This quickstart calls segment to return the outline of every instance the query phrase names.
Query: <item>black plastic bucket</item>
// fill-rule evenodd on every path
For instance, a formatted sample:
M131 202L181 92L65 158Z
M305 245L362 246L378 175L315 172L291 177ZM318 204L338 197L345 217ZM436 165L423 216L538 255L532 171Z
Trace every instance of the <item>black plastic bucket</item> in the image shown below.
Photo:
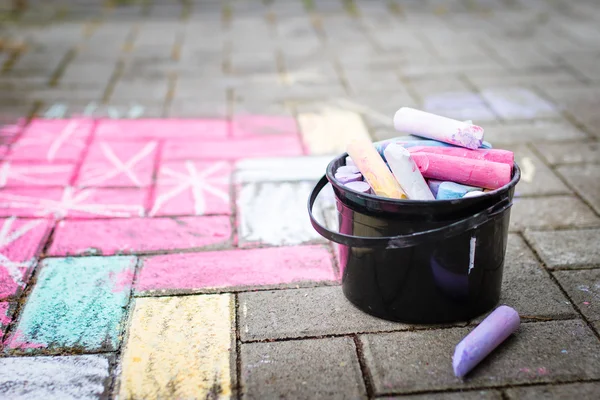
M308 207L312 225L320 235L339 244L339 255L343 291L348 300L366 313L389 320L417 323L439 323L465 321L489 311L499 302L511 207L515 187L520 178L520 170L515 163L511 182L503 187L482 196L459 199L426 201L394 200L357 192L345 187L334 178L334 171L345 163L346 153L330 162L325 175L318 182L309 198ZM333 232L315 220L312 210L315 200L328 181L332 184L336 199L340 232Z

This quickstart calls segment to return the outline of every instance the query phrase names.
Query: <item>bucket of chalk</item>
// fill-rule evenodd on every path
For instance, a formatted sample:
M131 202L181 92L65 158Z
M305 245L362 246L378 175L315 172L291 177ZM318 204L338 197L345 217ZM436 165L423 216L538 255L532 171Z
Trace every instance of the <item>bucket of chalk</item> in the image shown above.
M342 154L330 162L324 175L317 184L309 197L308 208L312 225L321 236L339 244L339 258L343 292L348 300L366 313L389 320L414 323L444 323L468 320L491 310L499 302L511 207L515 187L520 178L520 169L514 164L510 183L479 196L447 200L433 200L429 201L386 198L353 190L339 182L334 176L337 169L344 165L347 154ZM312 210L318 195L328 182L332 185L336 202L339 231L333 231L320 224L314 217Z

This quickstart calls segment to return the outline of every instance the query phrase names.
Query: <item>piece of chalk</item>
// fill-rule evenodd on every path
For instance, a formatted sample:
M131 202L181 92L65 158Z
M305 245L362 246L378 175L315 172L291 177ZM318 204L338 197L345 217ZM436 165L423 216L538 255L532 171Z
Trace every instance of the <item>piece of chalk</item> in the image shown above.
M362 193L371 193L371 188L369 184L367 182L363 181L353 181L346 184L345 185L346 187Z
M402 190L400 186L373 145L373 143L366 139L352 141L347 147L347 151L372 189L375 194L381 196L396 199L402 199L406 198L406 194Z
M508 164L512 168L514 161L514 154L512 151L495 149L476 149L474 150L456 147L430 147L417 146L409 148L409 152L414 153L419 152L441 154L451 156L460 157L497 162Z
M434 196L435 197L437 197L437 195L439 187L443 181L431 179L428 179L427 181L428 185Z
M430 153L413 153L412 157L424 177L444 181L451 181L462 184L472 186L491 189L497 189L509 183L511 178L511 167L506 164L488 161L463 158Z
M385 161L384 151L387 146L391 143L397 143L402 145L403 147L408 148L423 146L430 147L464 148L447 143L442 142L435 140L424 139L417 136L406 135L398 137L377 142L374 143L377 150ZM483 141L479 149L491 149L492 147L490 143Z
M480 148L485 149L492 149L493 147L491 143L486 141L482 141L482 145L481 143Z
M355 166L355 164L352 159L351 157L347 156L345 159L345 165L348 166Z
M336 173L351 174L359 173L359 169L355 166L341 166L337 168Z
M503 305L496 309L486 318L456 346L453 358L453 366L454 372L457 377L463 377L489 354L500 344L520 327L520 319L518 313L513 309L507 306Z
M420 136L471 149L478 149L482 143L484 131L481 127L445 117L406 107L403 107L396 112L394 116L394 126L396 130L409 133Z
M478 191L473 191L465 193L466 194L461 197L465 198L476 197L486 194L482 191L480 190Z
M414 200L434 200L435 198L426 182L413 160L408 150L399 144L393 143L387 146L384 153L389 166L394 176L409 199Z
M355 181L362 181L362 175L359 173L341 173L337 172L334 176L340 183L345 184Z
M481 189L476 187L464 185L453 182L446 181L440 184L437 192L436 199L440 200L455 199L462 198L467 193L475 191L481 191Z

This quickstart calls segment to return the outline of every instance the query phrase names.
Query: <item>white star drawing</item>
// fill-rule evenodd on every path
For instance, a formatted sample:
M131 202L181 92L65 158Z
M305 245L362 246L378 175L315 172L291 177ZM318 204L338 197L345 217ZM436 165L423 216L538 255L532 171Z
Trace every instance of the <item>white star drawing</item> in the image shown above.
M10 217L4 221L4 223L0 229L0 250L4 250L12 243L36 227L44 222L44 220L36 220L28 221L27 223L11 232L12 226L16 219L16 217ZM35 261L34 258L24 261L12 261L5 255L0 252L0 267L3 267L8 273L11 278L17 285L21 286L25 285L22 279L23 272L20 269L31 267Z
M161 168L161 173L171 178L160 182L163 184L175 185L171 190L159 196L156 200L152 209L149 214L153 216L170 200L189 189L192 191L194 202L194 209L195 215L204 215L206 206L204 192L207 192L219 198L225 202L229 202L229 194L218 187L212 186L215 184L223 184L227 185L229 182L229 177L213 177L212 175L229 165L225 162L218 162L211 165L202 171L198 171L193 162L186 160L185 165L188 174L178 172L166 167Z
M15 147L38 146L41 144L48 145L48 150L46 154L46 161L54 161L60 149L66 144L80 150L84 149L86 145L85 141L77 138L73 138L73 136L77 131L80 126L79 121L71 120L58 135L47 132L42 135L38 134L34 135L24 135L17 143Z
M0 187L5 187L9 180L36 185L42 185L47 184L47 180L45 176L59 173L67 173L71 172L73 167L69 165L33 165L29 164L21 165L8 162L3 162L0 166Z

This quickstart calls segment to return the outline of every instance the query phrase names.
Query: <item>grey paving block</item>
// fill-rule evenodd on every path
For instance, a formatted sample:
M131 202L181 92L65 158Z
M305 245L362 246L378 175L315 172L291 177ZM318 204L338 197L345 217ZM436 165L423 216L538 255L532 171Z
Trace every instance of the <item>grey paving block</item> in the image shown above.
M585 165L561 166L557 170L580 195L600 214L600 164L587 164Z
M463 380L453 375L451 358L455 347L471 329L457 328L441 330L372 334L361 336L367 365L373 378L374 388L377 394L394 393L406 393L422 391L456 389L530 383L561 382L582 379L597 379L600 375L600 342L583 321L577 320L522 324L519 330L481 363Z
M506 125L486 126L484 135L486 140L490 142L497 148L501 148L503 144L520 143L532 142L579 140L588 138L586 134L567 122L536 121L530 124L523 123Z
M512 71L501 74L482 74L472 73L467 75L465 78L481 90L485 89L511 87L518 87L529 88L533 87L540 88L548 87L548 85L563 86L576 85L580 83L573 75L560 69L554 70L541 70L533 72L529 71Z
M551 269L561 267L574 268L600 265L600 235L600 229L584 229L580 230L566 230L550 232L529 231L525 232L525 236L539 255L547 267Z
M169 82L166 78L161 80L133 81L127 81L121 80L116 83L111 94L111 99L117 101L141 101L150 99L155 102L165 101L168 91Z
M357 309L344 296L340 286L304 289L268 291L240 294L239 301L240 317L240 331L242 340L258 340L339 334L358 332L369 332L399 330L409 329L410 325L386 321L369 315Z
M35 357L0 358L0 397L14 399L93 399L107 398L109 391L109 368L110 358L98 355L83 355L81 356Z
M588 206L576 197L572 196L551 196L553 197L533 198L515 198L511 214L511 221L510 230L517 231L527 229L541 229L567 227L581 227L596 226L600 225L600 220Z
M225 102L214 101L176 100L170 103L167 113L167 116L173 118L200 118L204 117L213 118L226 118L228 115L228 108Z
M522 318L565 318L575 316L575 311L569 304L568 300L543 269L525 242L517 235L510 234L506 254L500 303L508 305L516 309Z
M593 270L567 271L557 271L553 273L564 289L586 318L591 321L600 321L600 269Z
M297 399L351 399L367 398L354 344L351 338L329 338L305 340L262 343L241 344L241 373L242 399L252 399L290 398Z
M521 178L515 189L515 196L541 195L558 194L568 194L573 192L546 166L540 158L536 155L525 145L508 145L501 148L515 152L515 160L521 171Z
M576 399L583 400L593 400L597 399L600 392L600 382L594 382L592 383L579 383L559 385L538 386L517 388L511 388L504 390L509 400L536 400L540 399L551 400Z
M536 143L534 145L538 151L546 161L552 165L563 164L592 163L600 161L600 143L596 142L574 142L562 143Z
M455 392L437 393L414 395L391 397L383 397L380 399L391 400L501 400L502 396L501 392L492 390L480 390L478 391L463 391Z
M555 106L532 91L524 88L507 88L505 89L488 89L481 91L482 95L490 105L495 112L502 118L507 120L516 119L529 119L555 117L559 117L560 115L558 110Z

